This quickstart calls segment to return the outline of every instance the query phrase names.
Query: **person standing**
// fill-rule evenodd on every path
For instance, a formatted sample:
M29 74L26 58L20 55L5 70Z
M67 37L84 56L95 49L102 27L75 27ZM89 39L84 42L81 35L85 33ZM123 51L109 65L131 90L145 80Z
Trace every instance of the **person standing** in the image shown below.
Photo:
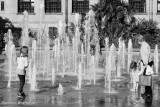
M140 51L140 56L141 60L143 63L143 67L141 67L142 71L141 69L141 75L149 75L147 76L151 75L150 76L152 75L148 74L148 70L147 70L149 66L149 64L148 66L150 58L151 52L151 50L149 45L144 39L142 35L140 35L138 39L139 39L138 42L141 46ZM144 94L141 95L144 96L145 96L149 94L150 95L152 95L152 90L151 86L145 86L145 90Z
M145 68L148 64L150 57L151 51L149 50L151 50L149 45L144 39L142 35L139 36L139 41L137 42L141 45L140 52L140 57L143 62L145 66Z
M25 92L24 94L23 89L25 82L26 69L28 66L28 47L24 46L22 46L20 50L20 55L17 59L17 74L19 78L20 83L19 88L18 97L25 97Z

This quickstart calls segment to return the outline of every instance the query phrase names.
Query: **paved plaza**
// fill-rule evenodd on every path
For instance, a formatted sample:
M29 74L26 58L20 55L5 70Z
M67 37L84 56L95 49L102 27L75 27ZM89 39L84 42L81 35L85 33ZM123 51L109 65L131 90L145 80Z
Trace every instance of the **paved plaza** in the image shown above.
M17 82L12 82L11 88L7 88L7 82L0 82L0 107L21 107L19 106L28 107L48 107L52 106L59 107L159 107L160 105L160 84L159 77L155 77L154 81L153 98L147 98L145 99L140 96L139 97L137 92L131 92L129 89L129 83L127 79L122 83L118 85L116 89L118 93L112 94L104 93L104 81L102 80L97 81L97 85L91 85L93 84L87 85L86 82L88 81L84 81L82 86L82 90L80 91L74 89L73 87L75 87L77 82L77 81L76 77L65 76L64 78L58 77L57 76L56 82L54 86L52 86L50 81L38 82L38 87L39 91L35 92L31 92L29 88L30 88L29 84L26 83L24 87L24 92L26 93L26 97L23 102L18 101L17 96L17 92L19 83ZM58 83L61 83L64 88L64 95L61 96L57 95Z

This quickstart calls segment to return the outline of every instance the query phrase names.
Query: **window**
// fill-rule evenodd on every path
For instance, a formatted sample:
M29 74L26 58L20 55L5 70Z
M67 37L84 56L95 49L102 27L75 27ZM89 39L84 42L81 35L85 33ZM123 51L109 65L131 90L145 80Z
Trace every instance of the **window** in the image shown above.
M58 34L58 29L55 27L49 27L49 36L52 40L56 38L57 38Z
M4 1L1 1L1 11L4 11Z
M18 13L23 13L25 10L29 13L34 13L34 0L18 0Z
M157 0L157 12L160 13L160 0Z
M129 0L129 5L133 8L135 13L145 13L146 11L146 0Z
M89 10L89 0L72 0L72 13L87 13Z
M61 0L45 0L45 13L61 13Z

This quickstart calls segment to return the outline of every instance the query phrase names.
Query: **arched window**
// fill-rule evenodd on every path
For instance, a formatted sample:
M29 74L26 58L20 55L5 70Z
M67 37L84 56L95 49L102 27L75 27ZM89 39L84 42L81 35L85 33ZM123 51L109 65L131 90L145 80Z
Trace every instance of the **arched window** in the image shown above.
M57 38L58 34L58 29L55 27L49 27L49 36L52 41L54 39Z
M89 10L89 0L72 0L72 13L87 13Z
M23 13L25 10L29 13L34 13L34 0L18 0L18 13Z

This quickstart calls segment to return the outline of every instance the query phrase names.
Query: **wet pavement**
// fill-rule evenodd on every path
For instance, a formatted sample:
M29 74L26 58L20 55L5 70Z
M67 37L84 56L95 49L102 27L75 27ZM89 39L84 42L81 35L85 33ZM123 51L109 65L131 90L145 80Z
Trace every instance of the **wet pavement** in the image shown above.
M104 84L103 80L96 82L100 85L92 85L94 84L89 85L85 85L85 81L82 86L82 90L79 91L74 89L73 87L75 87L77 82L76 78L70 77L64 77L64 79L57 79L56 82L54 86L52 86L50 81L38 82L38 87L39 91L35 92L31 92L29 84L26 83L24 87L24 91L26 95L25 99L21 102L17 97L18 85L20 84L17 82L12 82L11 88L6 88L7 84L7 82L1 81L0 84L0 107L22 107L20 106L27 107L48 107L52 106L59 107L159 107L160 105L160 84L159 77L156 77L156 79L154 79L154 82L153 97L148 97L145 99L140 96L138 96L138 94L139 93L130 91L129 86L131 86L127 82L127 81L122 83L121 85L117 86L117 93L114 94L104 93ZM64 88L64 95L61 96L57 95L57 91L58 85L60 82Z

